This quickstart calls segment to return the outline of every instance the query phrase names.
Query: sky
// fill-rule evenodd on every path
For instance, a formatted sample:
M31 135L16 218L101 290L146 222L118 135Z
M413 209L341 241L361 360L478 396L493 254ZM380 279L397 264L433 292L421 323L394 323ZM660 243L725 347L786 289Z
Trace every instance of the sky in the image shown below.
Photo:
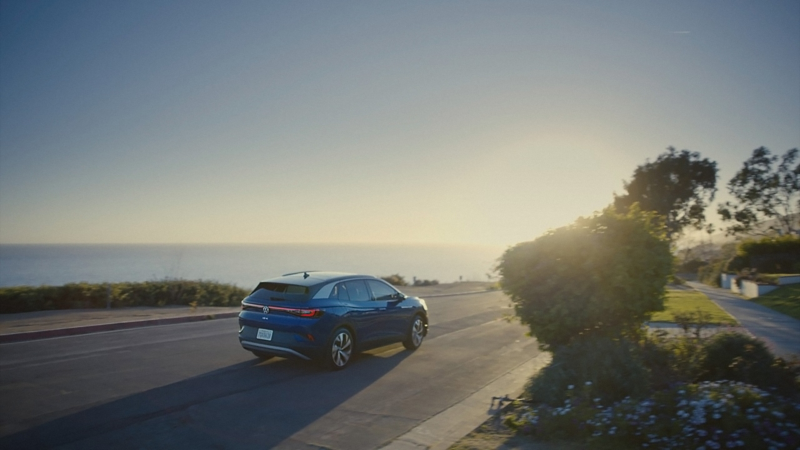
M20 1L0 0L0 243L421 243L507 246L530 239L608 206L637 166L655 158L669 146L695 151L719 164L718 196L706 216L716 221L716 203L728 199L725 185L756 147L765 146L778 154L800 146L800 3L796 1L443 1L363 2L313 1Z

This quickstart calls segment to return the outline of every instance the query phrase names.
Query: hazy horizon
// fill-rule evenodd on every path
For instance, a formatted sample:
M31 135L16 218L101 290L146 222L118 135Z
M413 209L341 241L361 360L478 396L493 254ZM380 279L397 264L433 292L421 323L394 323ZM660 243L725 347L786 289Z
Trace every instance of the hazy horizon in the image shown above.
M655 158L669 146L695 151L719 164L718 196L705 215L717 222L716 203L729 199L724 186L756 147L767 146L775 155L800 146L800 2L636 1L363 2L127 1L0 1L0 244L265 244L298 243L474 245L503 247L526 241L608 206L638 165Z

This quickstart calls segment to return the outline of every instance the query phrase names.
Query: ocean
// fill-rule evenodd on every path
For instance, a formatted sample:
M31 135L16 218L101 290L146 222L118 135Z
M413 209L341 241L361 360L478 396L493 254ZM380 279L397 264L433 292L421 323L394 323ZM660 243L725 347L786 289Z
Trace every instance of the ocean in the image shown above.
M499 247L456 245L252 244L217 244L109 245L105 244L59 245L18 245L0 244L0 287L19 286L61 285L76 282L94 283L151 281L172 278L211 280L251 288L259 281L286 273L307 270L324 270L359 273L381 276L400 274L411 284L413 278L435 280L443 283L459 281L486 281L503 249Z

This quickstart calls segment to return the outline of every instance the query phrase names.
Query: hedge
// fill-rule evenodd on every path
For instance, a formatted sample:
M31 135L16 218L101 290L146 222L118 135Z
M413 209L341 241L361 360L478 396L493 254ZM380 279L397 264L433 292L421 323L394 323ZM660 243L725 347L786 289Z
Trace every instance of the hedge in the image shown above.
M196 280L167 279L159 281L108 283L102 284L80 283L72 283L60 286L42 286L38 287L26 286L0 288L0 313L10 313L81 308L106 308L110 290L111 308L142 306L187 305L191 303L197 306L237 306L249 291L233 285L210 281Z

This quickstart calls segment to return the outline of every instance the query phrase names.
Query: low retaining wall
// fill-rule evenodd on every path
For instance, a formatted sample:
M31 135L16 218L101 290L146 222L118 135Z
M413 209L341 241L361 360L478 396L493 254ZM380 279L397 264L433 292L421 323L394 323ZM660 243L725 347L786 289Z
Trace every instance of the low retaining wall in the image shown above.
M786 276L782 277L778 277L778 285L782 285L780 286L791 284L795 284L800 283L800 276Z
M723 289L731 289L733 283L732 282L736 275L732 274L722 273L720 276L720 284Z
M779 287L776 285L764 284L760 284L753 281L748 280L744 280L740 283L742 284L742 295L749 298L753 298L758 297L774 290Z
M758 297L774 290L781 286L800 283L800 276L786 276L777 278L777 285L759 283L748 280L742 280L737 284L735 280L736 275L730 274L720 274L720 283L723 288L729 289L733 292L744 296L750 298Z

